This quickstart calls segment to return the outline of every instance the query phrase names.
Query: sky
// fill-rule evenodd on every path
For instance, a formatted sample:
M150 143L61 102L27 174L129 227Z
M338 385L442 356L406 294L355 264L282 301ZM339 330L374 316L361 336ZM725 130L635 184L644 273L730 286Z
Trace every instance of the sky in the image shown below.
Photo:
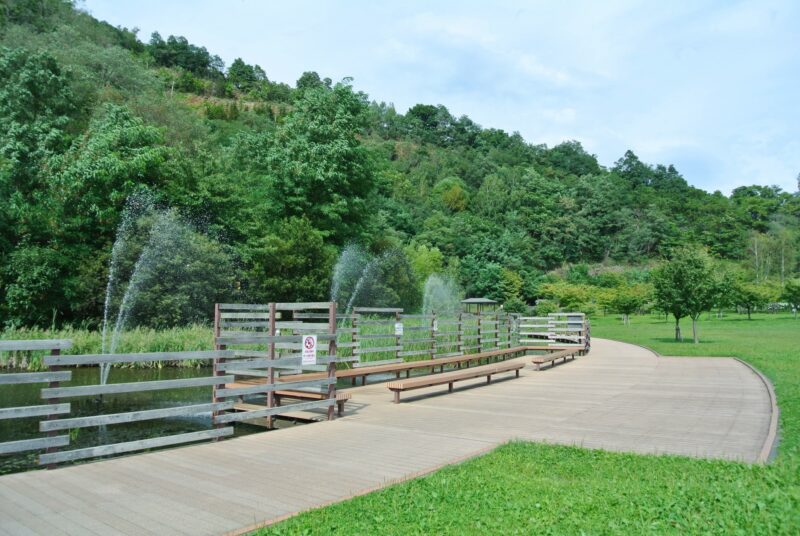
M336 81L352 76L354 88L368 94L371 100L393 103L402 114L416 103L445 105L454 116L466 115L483 126L519 132L528 142L552 146L566 140L578 140L606 166L610 166L630 148L646 163L674 164L691 185L728 194L737 186L754 184L777 185L790 192L799 190L800 157L800 2L794 0L728 1L650 1L606 0L602 2L550 1L389 1L143 0L83 0L78 6L114 26L136 27L143 42L156 30L164 37L177 34L221 57L228 66L237 57L263 68L271 80L293 84L304 71L313 70Z

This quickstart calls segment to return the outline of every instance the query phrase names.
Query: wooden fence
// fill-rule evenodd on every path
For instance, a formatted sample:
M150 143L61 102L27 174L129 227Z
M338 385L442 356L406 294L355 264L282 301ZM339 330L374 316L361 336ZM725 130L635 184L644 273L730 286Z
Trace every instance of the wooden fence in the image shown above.
M447 316L434 314L404 314L402 309L390 308L354 308L352 317L354 353L360 360L355 366L381 364L408 359L425 359L451 357L515 345L517 320L516 315L496 312L478 314L461 313L456 316Z
M215 402L202 404L187 404L170 407L44 421L40 423L40 431L49 433L85 428L195 415L231 409L234 403ZM227 427L110 444L103 444L79 449L41 454L39 461L40 465L49 465L58 463L131 452L229 436L233 434L233 427ZM121 383L82 385L78 386L52 386L41 390L42 398L52 400L81 397L99 397L110 395L210 386L220 381L233 381L234 376L213 376ZM229 352L209 351L189 352L166 352L123 354L53 355L45 357L44 362L53 370L65 366L92 366L104 364L123 365L145 362L153 362L218 359Z
M544 349L554 345L589 346L589 326L581 313L554 314L544 318L524 317L498 312L444 316L433 314L405 314L398 308L358 308L348 314L337 314L335 302L306 303L218 304L215 308L215 349L210 351L121 354L63 355L59 351L71 347L71 341L0 341L0 351L49 351L43 360L48 372L0 374L0 386L24 383L46 383L40 394L46 405L0 408L0 420L40 416L38 438L0 442L0 454L40 450L39 463L53 468L54 464L211 439L217 440L233 434L231 423L266 418L270 427L274 417L301 410L324 408L332 420L336 401L336 364L356 361L355 366L384 362L448 357L525 344L541 344ZM73 376L61 367L69 366L123 365L184 360L211 360L214 373L201 377L122 383L64 386ZM69 430L205 414L212 413L213 429L65 450L70 444ZM115 413L70 417L72 406L66 400L82 397L96 397L206 386L212 387L211 401ZM307 336L316 336L317 346L316 363L304 362L302 347ZM281 406L276 404L276 393L290 393L308 395L307 401ZM257 407L244 401L264 397L265 403ZM337 336L348 355L337 356ZM281 375L291 377L281 381Z
M519 330L520 344L530 346L541 346L543 350L554 347L563 348L582 348L585 354L590 348L590 326L583 313L575 312L571 313L552 313L545 317L521 317Z
M58 422L58 416L70 413L70 403L61 403L57 396L52 395L47 398L47 403L42 405L0 408L0 420L40 417L46 418L39 425L50 425L38 433L44 432L41 437L21 440L0 442L0 455L42 450L53 455L58 449L69 445L70 439L68 434L58 434L57 429L49 427ZM0 389L12 385L46 383L51 390L59 388L61 382L71 380L71 371L62 371L55 367L46 372L18 373L0 373ZM19 352L46 351L52 356L58 356L61 350L68 349L73 345L71 340L19 340L17 341L0 341L0 352Z
M219 412L214 415L214 425L266 418L268 427L272 426L272 417L299 410L326 408L328 419L332 419L336 400L336 363L345 360L337 358L337 318L335 302L309 302L303 303L235 304L217 304L215 311L215 343L218 351L236 347L232 354L214 360L215 375L228 378L225 374L233 374L236 379L217 383L214 387L214 402L229 400L244 402L245 397L266 397L266 405L262 408L253 408L227 413ZM276 391L298 391L325 395L322 399L281 406L275 404ZM316 363L303 365L302 345L308 335L315 336L318 344ZM308 380L298 379L305 372L319 372L326 371L325 377L320 379L318 373ZM281 374L295 376L290 382L278 382Z

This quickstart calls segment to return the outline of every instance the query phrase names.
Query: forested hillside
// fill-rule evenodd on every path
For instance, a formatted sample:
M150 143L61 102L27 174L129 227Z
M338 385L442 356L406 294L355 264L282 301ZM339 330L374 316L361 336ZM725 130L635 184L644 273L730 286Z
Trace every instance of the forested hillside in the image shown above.
M493 297L518 305L544 296L543 283L554 281L553 270L584 283L595 281L607 272L624 271L628 280L646 280L644 267L677 245L696 244L742 271L751 282L783 284L798 268L800 194L764 186L738 187L731 196L694 189L672 165L646 164L629 150L607 169L576 140L551 147L453 115L442 105L418 104L403 114L379 100L393 97L359 93L357 80L332 81L307 71L293 85L269 79L269 66L250 65L245 57L227 66L210 51L181 37L144 36L97 21L64 0L3 0L0 4L0 321L7 325L95 324L100 320L113 241L128 197L142 191L192 225L187 247L175 252L174 264L191 268L192 278L165 276L151 292L151 303L173 307L174 314L147 317L160 326L203 319L208 299L265 300L314 300L328 297L332 269L339 251L350 242L360 244L375 255L394 251L385 269L397 300L410 309L419 305L423 280L433 272L450 273L470 295ZM179 286L186 303L164 304Z

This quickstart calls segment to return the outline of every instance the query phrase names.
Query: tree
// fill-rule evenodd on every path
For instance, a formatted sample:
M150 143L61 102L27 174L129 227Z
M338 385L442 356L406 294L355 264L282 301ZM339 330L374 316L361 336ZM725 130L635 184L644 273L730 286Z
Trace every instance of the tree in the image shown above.
M709 310L714 303L715 283L712 262L706 251L690 247L682 247L672 251L672 258L653 271L652 278L656 303L660 309L673 315L675 319L675 341L682 341L680 319L688 315L692 319L693 339L695 343L699 342L697 327L697 321L702 312Z
M794 279L790 280L786 280L782 296L790 305L792 307L794 318L797 319L798 309L800 309L800 279Z
M237 89L241 91L247 91L252 88L253 84L257 81L257 74L253 66L247 64L240 58L236 58L229 68L227 75L228 81Z
M306 89L295 110L274 133L268 132L241 140L241 162L256 173L264 173L269 183L276 218L306 217L315 228L321 230L333 243L340 244L359 236L370 213L367 207L367 200L374 187L374 166L370 155L357 137L365 125L367 105L365 95L354 92L349 85L339 84L330 91L317 88Z
M609 305L612 310L623 315L623 322L626 326L630 324L629 316L641 309L648 300L652 291L647 285L639 284L617 288L613 291L609 301Z
M768 285L742 281L740 278L735 285L735 304L747 311L748 320L752 319L751 314L754 309L765 305L770 302L774 292L767 286Z
M249 284L247 292L250 299L264 301L316 301L324 299L327 295L330 276L336 252L324 243L323 234L312 226L308 219L300 217L293 217L279 222L274 229L263 234L255 233L245 248L245 257L249 268L247 274Z

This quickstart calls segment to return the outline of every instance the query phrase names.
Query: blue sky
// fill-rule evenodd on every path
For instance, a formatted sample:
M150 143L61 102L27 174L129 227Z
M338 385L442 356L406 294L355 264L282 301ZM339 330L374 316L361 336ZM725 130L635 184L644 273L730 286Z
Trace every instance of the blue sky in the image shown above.
M354 86L379 101L393 102L401 113L418 102L445 105L455 116L466 114L483 126L520 132L529 142L553 144L576 138L605 165L610 165L630 148L645 162L674 164L693 186L728 193L738 185L775 184L795 192L800 168L800 1L724 2L720 1L486 2L452 1L428 2L197 0L86 0L78 5L98 18L116 25L139 28L142 41L153 32L181 35L219 55L228 65L237 57L262 66L270 79L293 84L303 71L314 70L335 80L353 76Z

